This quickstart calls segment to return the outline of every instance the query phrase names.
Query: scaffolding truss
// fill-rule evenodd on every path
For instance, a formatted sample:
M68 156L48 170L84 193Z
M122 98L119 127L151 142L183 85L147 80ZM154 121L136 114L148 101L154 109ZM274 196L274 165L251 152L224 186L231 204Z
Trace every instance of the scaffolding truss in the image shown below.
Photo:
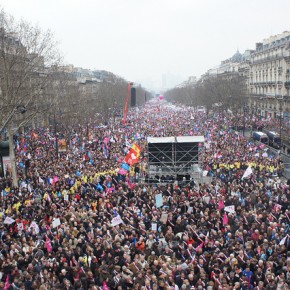
M176 177L179 176L190 176L196 179L201 172L202 158L201 158L204 146L204 136L181 136L177 137L147 137L148 151L148 175L151 180L157 176L167 175Z

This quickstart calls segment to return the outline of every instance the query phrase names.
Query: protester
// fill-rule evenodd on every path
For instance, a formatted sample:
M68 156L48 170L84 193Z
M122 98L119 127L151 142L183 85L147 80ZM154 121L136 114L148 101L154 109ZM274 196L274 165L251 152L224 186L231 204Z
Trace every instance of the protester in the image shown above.
M13 188L10 176L1 180L0 227L1 234L0 275L0 289L157 289L288 289L290 281L289 201L290 197L289 185L282 176L283 164L279 155L270 155L264 146L253 143L234 130L234 121L230 114L215 113L211 115L195 112L189 108L173 106L164 101L154 100L137 110L128 113L127 125L111 123L107 126L97 124L89 128L89 135L79 126L68 136L67 148L57 155L54 136L47 127L15 136L19 187ZM199 154L203 162L203 171L211 180L205 184L201 179L183 183L169 182L174 177L165 177L153 183L146 183L148 154L146 141L148 136L184 136L205 135L205 143ZM134 147L138 162L129 168L124 162ZM162 206L156 203L156 194L162 194ZM69 135L62 131L63 136Z

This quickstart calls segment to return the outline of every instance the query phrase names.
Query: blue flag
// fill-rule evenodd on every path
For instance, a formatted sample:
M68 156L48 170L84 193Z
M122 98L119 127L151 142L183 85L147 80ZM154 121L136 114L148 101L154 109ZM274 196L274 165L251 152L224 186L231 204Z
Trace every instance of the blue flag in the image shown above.
M122 166L121 167L126 170L129 171L130 169L130 167L127 163L123 162L122 161Z

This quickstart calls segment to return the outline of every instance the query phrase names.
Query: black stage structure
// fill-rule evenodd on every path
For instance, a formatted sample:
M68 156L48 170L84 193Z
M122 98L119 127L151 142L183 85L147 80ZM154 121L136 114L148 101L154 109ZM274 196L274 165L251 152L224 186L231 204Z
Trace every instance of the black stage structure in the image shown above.
M187 180L193 178L195 179L200 177L202 165L202 155L204 148L204 136L180 136L176 137L147 137L148 151L148 174L149 180L155 180L163 176L173 176L176 181L186 177Z

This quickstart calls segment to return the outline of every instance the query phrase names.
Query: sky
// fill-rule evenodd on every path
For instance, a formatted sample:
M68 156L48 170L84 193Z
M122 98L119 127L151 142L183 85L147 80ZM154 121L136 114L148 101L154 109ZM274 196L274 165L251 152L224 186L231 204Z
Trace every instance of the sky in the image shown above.
M145 88L159 90L172 87L192 76L199 77L209 69L217 65L222 61L230 57L238 50L242 53L247 49L254 49L256 42L260 42L273 35L290 30L290 0L284 0L168 0L17 0L0 0L0 7L17 19L23 19L46 30L51 30L58 42L58 47L64 58L65 64L72 64L77 67L110 71L130 81L141 83Z

